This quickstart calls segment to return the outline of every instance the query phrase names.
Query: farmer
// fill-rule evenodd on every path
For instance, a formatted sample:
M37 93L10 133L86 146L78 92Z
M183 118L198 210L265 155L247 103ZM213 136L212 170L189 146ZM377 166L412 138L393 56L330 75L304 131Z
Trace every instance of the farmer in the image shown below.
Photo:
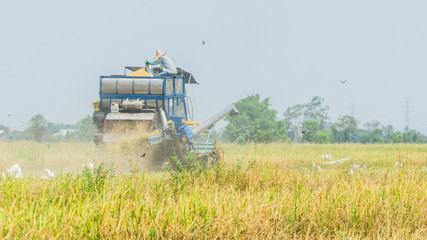
M161 73L157 74L157 77L173 76L177 74L177 70L174 64L171 59L167 56L165 56L166 52L162 52L161 50L157 50L155 55L154 58L158 59L156 60L151 63L147 61L146 64L149 65L156 65L160 64L162 71Z

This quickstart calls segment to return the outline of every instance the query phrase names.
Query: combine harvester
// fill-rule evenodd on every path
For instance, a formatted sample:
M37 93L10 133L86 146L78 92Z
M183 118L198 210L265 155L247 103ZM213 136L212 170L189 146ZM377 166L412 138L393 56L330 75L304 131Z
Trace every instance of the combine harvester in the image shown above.
M194 144L191 139L203 132L228 115L238 114L233 103L200 125L192 121L193 113L190 101L186 94L186 84L198 84L190 73L178 68L178 75L171 77L155 77L155 73L160 70L147 65L146 67L125 67L124 75L101 76L99 80L99 88L100 100L93 102L94 107L93 120L100 134L95 134L95 141L97 145L110 142L117 142L130 136L135 133L139 134L148 133L147 141L152 145L157 145L157 153L161 153L154 160L162 162L175 154L181 162L185 162L185 155L191 152L196 158L214 163L222 156L222 150L215 143Z

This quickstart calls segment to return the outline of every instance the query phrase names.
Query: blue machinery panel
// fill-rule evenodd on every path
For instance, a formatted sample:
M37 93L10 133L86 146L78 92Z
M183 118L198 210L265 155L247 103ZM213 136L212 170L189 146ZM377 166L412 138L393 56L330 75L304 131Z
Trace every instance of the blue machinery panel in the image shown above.
M147 100L156 100L156 108L163 107L169 116L170 117L180 117L181 119L188 120L187 113L187 108L185 100L185 76L167 77L152 77L130 76L101 76L99 81L99 85L100 105L101 109L109 108L109 106L104 106L104 102L106 99L111 106L111 100L120 100L121 102L124 100L129 99L133 100L138 99L145 101L145 105L147 106ZM117 93L117 86L116 89L116 93L103 93L102 82L104 78L132 79L163 79L162 94L151 94L151 84L149 84L149 94L121 94ZM166 93L166 79L171 79L173 82L173 93ZM181 78L182 86L182 91L177 93L176 84L176 80ZM183 114L179 114L180 116L177 115L177 111L181 104L183 104ZM135 92L134 85L132 83L132 92Z
M181 137L185 136L189 139L195 135L193 133L188 126L183 124L183 120L188 121L187 108L185 98L185 76L165 77L152 77L130 76L101 76L99 80L99 85L100 105L101 109L109 108L112 101L118 101L123 102L123 100L130 99L132 100L139 99L143 101L145 106L149 106L147 100L155 101L155 107L153 104L152 108L158 108L162 107L168 115L168 118L174 122L176 130ZM116 93L103 93L102 84L103 79L109 79L107 78L126 79L163 79L162 88L162 94L151 94L151 80L148 84L148 94L134 94L135 90L135 85L133 80L132 84L132 93L120 94L118 92L117 81L116 84ZM172 79L173 91L166 93L166 79ZM176 83L178 79L182 80L182 86L177 93L177 85ZM104 106L104 101L108 101L108 106Z

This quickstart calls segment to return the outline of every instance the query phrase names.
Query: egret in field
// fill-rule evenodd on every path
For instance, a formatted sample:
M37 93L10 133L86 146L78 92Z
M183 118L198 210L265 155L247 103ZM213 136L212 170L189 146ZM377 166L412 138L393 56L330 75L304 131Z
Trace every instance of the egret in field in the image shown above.
M20 167L19 164L16 164L12 165L12 167L6 170L8 176L9 175L15 175L16 178L23 178L22 172Z
M43 176L40 178L46 179L50 178L54 178L54 173L50 170L46 168L45 169L48 174L48 176Z
M327 158L325 159L331 160L332 156L330 153L325 153L320 156L322 159Z
M82 166L84 168L88 168L86 169L92 170L94 167L95 166L91 163L87 164L83 163Z
M340 164L345 161L351 158L351 156L349 156L349 157L333 161L325 162L321 162L324 164Z
M360 167L360 163L359 165L357 165L356 161L352 166L351 164L351 169L356 169Z
M402 162L400 165L398 161L397 163L396 161L395 166L396 167L402 168L404 166Z
M315 169L316 171L316 169L320 171L322 171L322 168L319 166L315 164L313 163L315 162L312 162L313 166Z
M50 178L54 178L54 173L48 169L46 167L45 169L48 174L49 179Z

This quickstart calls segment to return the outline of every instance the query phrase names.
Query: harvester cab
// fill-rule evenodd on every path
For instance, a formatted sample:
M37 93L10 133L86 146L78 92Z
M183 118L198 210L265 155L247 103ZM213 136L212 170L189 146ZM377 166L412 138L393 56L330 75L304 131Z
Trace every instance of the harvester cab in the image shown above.
M218 121L230 114L236 114L237 110L232 104L220 112L201 124L193 122L188 115L191 111L186 92L186 84L198 84L191 74L179 68L176 76L160 77L155 76L159 69L147 67L126 67L123 75L100 76L99 81L99 100L93 102L94 107L93 120L99 133L94 135L94 140L97 145L109 142L118 142L129 137L137 137L143 134L147 135L147 141L152 145L166 145L175 150L169 154L175 154L183 162L185 153L190 152L200 155L213 156L214 160L220 156L220 152L216 149L216 145L211 143L195 144L191 141Z

